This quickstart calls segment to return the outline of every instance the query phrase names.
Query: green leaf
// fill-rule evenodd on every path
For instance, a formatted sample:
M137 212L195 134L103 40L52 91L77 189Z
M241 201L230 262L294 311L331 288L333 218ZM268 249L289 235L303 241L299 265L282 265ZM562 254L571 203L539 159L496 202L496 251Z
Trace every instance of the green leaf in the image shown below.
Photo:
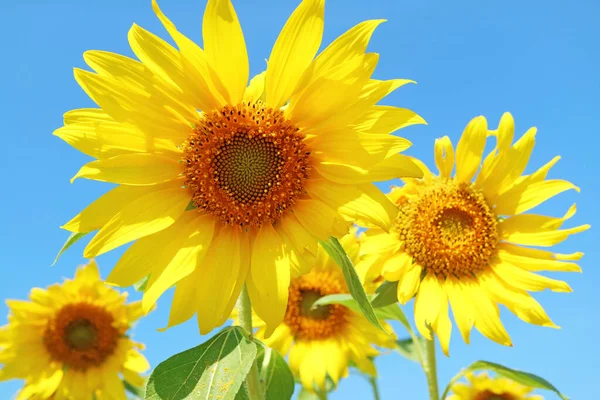
M143 392L144 392L144 388L132 385L132 384L125 380L123 382L126 390L137 398L141 399L144 397Z
M152 373L147 384L146 395L146 400L156 400L160 399L169 400L196 399L214 399L229 400L235 398L257 354L256 344L249 340L241 327L227 327L206 342L198 346L175 355L159 364Z
M373 298L372 297L371 303L374 308L378 308L393 304L398 302L397 297L397 287L398 283L397 281L393 282L386 281L378 287Z
M53 261L52 266L54 266L63 253L70 247L75 243L85 236L91 232L87 232L85 233L71 233L71 234L67 239L60 250L55 258L54 263Z
M556 387L546 380L534 374L518 370L512 369L496 363L481 360L475 362L455 376L444 392L448 393L452 384L466 374L467 372L481 370L486 370L495 372L499 375L524 385L538 389L543 389L555 392L561 399L566 400L570 399L566 395L562 394Z
M146 288L146 286L149 280L150 275L148 275L141 279L133 285L135 290L138 291L144 292Z
M396 341L397 346L396 349L401 355L410 360L418 363L420 362L419 358L413 338L409 338L401 339ZM418 337L417 340L418 341L417 345L422 347L423 349L426 344L425 339L421 337Z
M380 319L389 320L396 320L400 322L408 331L412 331L408 320L404 313L398 304L392 304L387 306L375 309L376 314Z
M348 257L342 246L336 238L330 237L328 242L320 241L320 243L332 259L341 267L350 293L355 300L360 310L367 320L380 329L384 330L377 318L374 311L351 261Z
M258 345L257 366L258 364L260 380L264 384L266 400L290 400L294 391L294 376L284 358L278 352L255 340Z

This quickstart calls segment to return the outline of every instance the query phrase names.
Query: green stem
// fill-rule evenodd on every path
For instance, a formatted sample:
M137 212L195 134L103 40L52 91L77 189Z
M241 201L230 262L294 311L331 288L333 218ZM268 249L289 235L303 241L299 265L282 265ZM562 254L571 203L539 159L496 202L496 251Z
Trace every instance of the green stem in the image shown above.
M432 340L426 340L426 353L427 361L424 366L425 371L427 378L430 400L440 400L437 377L435 338L435 337L432 331Z
M373 391L373 399L376 400L380 400L380 395L378 387L377 380L375 377L369 377L369 381L372 387Z
M249 335L250 340L253 340L252 317L252 310L251 303L246 286L244 283L238 302L238 309L240 325ZM265 400L264 391L259 376L257 364L255 359L246 378L246 384L250 400Z

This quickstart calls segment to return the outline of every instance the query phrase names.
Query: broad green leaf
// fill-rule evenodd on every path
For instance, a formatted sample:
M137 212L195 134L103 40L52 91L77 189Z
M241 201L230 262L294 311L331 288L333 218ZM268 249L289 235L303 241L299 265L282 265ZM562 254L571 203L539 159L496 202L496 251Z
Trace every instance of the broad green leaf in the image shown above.
M55 258L54 263L53 261L52 266L54 266L63 253L70 247L75 243L85 236L91 232L87 232L85 233L71 233L71 234L67 239L60 250Z
M561 393L558 389L545 379L531 373L513 369L504 366L496 363L481 360L475 362L455 376L451 381L444 393L449 393L452 384L462 377L468 372L473 371L484 370L496 372L499 375L517 382L519 383L533 388L549 390L555 392L562 400L570 400L567 396Z
M360 310L367 320L380 329L384 330L378 320L372 307L351 261L348 257L342 246L336 238L330 237L327 242L321 241L320 242L329 255L342 269L349 292L356 301Z
M258 345L257 363L259 370L260 379L264 384L266 400L290 400L294 391L294 377L288 365L285 360L277 351L270 348L260 342L256 341Z
M419 357L417 352L413 338L409 338L401 339L396 341L397 346L396 351L408 359L415 362L420 363ZM418 337L417 340L418 341L417 345L422 347L423 349L426 344L425 339L421 337Z
M386 281L378 287L371 301L371 303L374 308L378 308L393 304L398 302L397 297L397 287L398 283L397 281L393 282Z
M235 398L257 354L256 344L249 340L241 327L227 327L206 342L198 346L175 355L158 365L149 378L146 390L146 400L214 399L229 400Z
M375 309L376 314L380 319L389 320L396 320L400 322L409 332L413 328L411 328L407 318L402 310L398 304L392 304L387 306Z
M149 280L150 275L148 275L141 279L133 285L135 290L138 291L144 292L146 288L146 286Z

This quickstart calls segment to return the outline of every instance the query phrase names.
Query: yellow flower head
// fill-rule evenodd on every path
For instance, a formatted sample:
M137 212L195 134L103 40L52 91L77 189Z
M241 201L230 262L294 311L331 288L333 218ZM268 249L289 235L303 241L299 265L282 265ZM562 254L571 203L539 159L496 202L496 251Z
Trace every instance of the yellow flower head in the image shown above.
M148 370L150 365L138 351L144 346L131 340L126 334L133 324L142 315L140 302L126 304L126 296L109 287L101 280L95 261L77 270L75 279L43 289L33 288L30 294L31 301L7 300L10 311L7 325L0 327L0 364L4 364L0 369L0 381L11 379L25 379L24 389L18 394L18 399L91 399L94 395L99 399L126 399L123 379L134 385L143 385L143 380L139 374Z
M142 303L147 312L166 289L177 284L169 326L183 322L196 313L201 333L206 333L226 321L245 281L256 312L274 329L284 317L294 260L315 256L318 240L346 234L349 219L387 228L395 216L395 206L371 183L399 176L421 177L423 172L409 158L397 153L409 147L411 142L389 133L408 125L425 122L407 109L375 105L389 93L410 81L400 79L384 81L370 79L379 55L365 52L372 33L382 20L364 21L340 36L315 58L322 41L325 0L303 0L284 26L272 50L266 71L256 76L246 89L249 73L248 58L242 30L230 0L208 0L202 26L204 50L182 34L153 1L153 9L179 49L134 24L129 33L130 46L140 61L102 51L87 51L83 58L96 73L75 69L76 81L101 108L73 110L65 114L65 125L54 133L77 149L97 159L83 166L75 177L119 184L62 227L72 232L84 233L99 230L84 250L85 257L94 257L133 241L107 280L126 287L150 274Z
M538 325L556 327L539 304L528 292L548 289L558 292L571 292L570 287L564 282L537 275L536 271L580 271L580 267L570 261L581 259L582 253L558 254L529 246L548 247L563 241L570 235L588 229L588 225L565 229L558 228L576 212L574 204L562 218L525 213L553 196L570 189L580 190L570 182L545 178L549 170L558 160L559 156L529 175L523 175L533 148L536 130L532 128L513 144L514 124L512 115L505 113L496 131L488 131L486 119L478 116L468 124L455 151L448 137L435 140L435 160L440 176L433 175L423 164L424 179L406 179L403 187L393 189L388 197L397 204L399 212L393 227L388 232L375 228L368 231L361 251L367 256L362 262L370 264L367 276L383 275L388 281L398 281L397 294L399 302L405 303L416 295L415 322L421 334L431 339L430 327L438 334L443 350L447 355L452 327L447 307L449 302L460 333L467 344L473 326L488 338L504 345L511 345L511 341L500 319L498 304L502 304L524 321ZM496 148L482 160L487 135L496 136ZM451 176L456 160L456 175Z
M454 383L451 388L453 394L445 400L543 400L543 396L531 394L535 389L518 383L506 378L492 378L486 373L476 375L473 373L467 373L466 376L469 384L461 383Z
M315 387L325 390L328 375L336 385L339 379L348 375L348 367L351 362L363 372L375 376L376 370L372 359L380 353L373 346L391 348L395 346L395 336L384 332L375 327L359 313L338 304L312 307L315 301L324 296L341 293L349 293L341 269L327 254L323 248L319 246L314 267L306 274L293 279L290 286L286 313L282 324L276 328L272 336L265 339L266 325L261 319L254 319L254 326L259 328L255 336L284 355L289 355L289 364L295 376L299 378L306 389L312 392ZM359 243L353 230L341 239L341 244L353 261L358 261ZM386 324L386 330L393 333L392 328Z

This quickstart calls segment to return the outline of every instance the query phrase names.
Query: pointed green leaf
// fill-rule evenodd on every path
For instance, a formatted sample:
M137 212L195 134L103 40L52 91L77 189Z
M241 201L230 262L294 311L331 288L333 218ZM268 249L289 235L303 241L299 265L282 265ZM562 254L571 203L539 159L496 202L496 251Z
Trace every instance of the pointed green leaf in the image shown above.
M349 292L355 300L360 310L367 320L380 329L384 330L378 320L374 310L367 296L351 261L342 246L336 238L330 237L328 242L320 241L320 243L329 255L342 269Z
M257 358L257 363L259 370L260 380L264 384L266 400L290 400L294 391L294 377L288 365L285 360L277 351L270 348L260 342L256 341L259 347Z
M411 331L412 329L407 318L401 308L398 304L392 304L387 306L375 309L376 314L380 319L389 320L396 320L400 322L407 330Z
M75 243L85 236L91 232L87 232L85 233L71 233L71 234L67 239L60 250L55 258L54 263L53 261L52 266L54 266L63 253L70 247Z
M243 330L239 327L227 327L206 342L198 346L175 355L158 365L149 378L146 390L146 400L152 400L215 399L228 400L235 398L257 354L256 344L250 341Z
M451 385L463 376L468 372L473 371L484 370L496 372L499 375L519 383L533 388L549 390L555 392L562 400L570 400L567 396L561 393L558 389L545 379L531 373L513 369L504 366L496 363L481 360L475 362L454 377L446 388L444 393L449 393L451 389Z
M372 297L371 303L374 308L378 308L393 304L398 302L397 297L397 287L398 283L397 281L393 282L386 281L378 287L373 298Z
M416 347L415 346L415 341L411 337L402 339L396 341L397 346L395 350L406 358L410 360L418 363L420 362ZM417 337L418 344L422 349L426 344L425 339L421 337Z

